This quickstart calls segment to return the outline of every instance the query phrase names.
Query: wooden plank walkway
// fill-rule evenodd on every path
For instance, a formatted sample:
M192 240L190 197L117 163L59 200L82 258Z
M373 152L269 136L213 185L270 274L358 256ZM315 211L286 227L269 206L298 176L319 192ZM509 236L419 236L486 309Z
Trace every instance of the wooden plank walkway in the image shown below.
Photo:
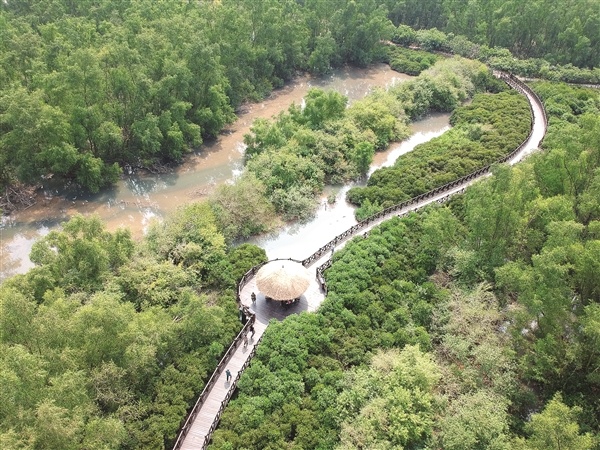
M224 369L210 389L196 416L188 429L187 433L178 440L175 448L180 449L193 450L203 449L219 419L222 408L226 405L244 367L249 361L261 339L271 319L281 320L290 315L304 311L315 312L326 296L316 276L312 281L307 291L300 297L300 301L292 305L284 306L279 302L265 299L264 295L257 290L255 277L251 277L240 291L240 302L255 315L254 329L256 334L249 341L248 346L238 345L225 367L231 371L232 380L228 383ZM517 163L537 148L545 135L546 123L543 107L531 94L524 92L532 106L533 120L533 128L532 133L520 152L507 162L511 165ZM476 178L459 185L374 221L354 234L362 235L389 218L403 215L434 202L442 202L450 196L462 191L480 178ZM310 270L314 270L329 260L332 254L329 250L309 264ZM336 244L335 249L339 250L354 236L350 236ZM327 237L323 232L319 238L328 242L336 236ZM251 301L251 292L256 293L256 303ZM316 241L310 243L318 248ZM277 260L271 263L277 264Z
M264 333L267 323L256 321L254 324L255 333L253 337L249 336L248 346L240 345L233 354L227 364L226 369L230 370L232 378L229 382L226 379L226 374L225 370L221 373L209 393L195 419L188 431L183 442L179 448L189 450L195 450L204 448L205 439L230 390L241 374L241 370L255 347Z

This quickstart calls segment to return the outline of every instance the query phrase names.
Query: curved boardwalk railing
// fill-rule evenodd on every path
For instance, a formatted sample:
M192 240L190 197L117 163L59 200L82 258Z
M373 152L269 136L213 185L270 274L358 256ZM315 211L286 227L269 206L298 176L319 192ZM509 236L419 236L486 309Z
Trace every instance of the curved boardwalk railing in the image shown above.
M353 236L373 223L387 217L391 217L399 211L420 203L424 200L435 197L441 193L450 191L458 186L464 185L491 172L491 164L451 182L388 208L361 221L337 236L316 251L302 262L305 267L309 266L343 241ZM524 95L528 94L534 98L541 110L544 130L547 126L547 116L541 100L534 91L516 78L506 73L497 72L496 76L503 80L513 88ZM534 129L534 119L532 110L532 119L528 136L517 148L507 155L497 160L496 163L503 163L509 161L522 151L524 147L531 137ZM323 290L327 291L323 273L331 264L331 257L324 264L317 268L317 278ZM443 198L443 202L453 195L462 191L457 191Z
M457 193L463 192L466 186L474 180L490 173L492 164L486 166L451 182L388 208L359 222L340 234L302 261L295 260L291 258L282 258L274 260L291 260L308 267L320 259L342 242L370 227L375 223L396 215L402 216L409 212L397 213L401 211L430 199L437 197L437 202L442 203ZM254 267L244 274L239 282L236 295L240 310L246 318L246 322L220 361L188 415L181 428L174 446L174 450L179 450L192 424L196 418L208 394L227 365L233 354L240 345L250 326L254 324L256 317L241 301L241 293L243 288L255 275L265 262ZM227 394L213 420L208 432L205 437L202 448L206 448L218 424L224 409L234 392L241 374L246 369L255 353L257 346L262 341L262 335L248 355L247 359L230 385ZM542 103L538 96L529 87L512 75L500 72L495 72L496 76L504 81L511 87L524 95L532 97L542 112L544 135L547 125L547 117ZM502 163L510 161L521 152L533 134L534 126L534 115L532 110L532 119L528 136L517 148L507 155L499 159L495 163ZM323 273L332 264L332 259L328 258L323 264L316 269L316 275L318 283L326 294L327 288ZM446 191L447 195L438 197Z
M228 364L232 356L242 343L244 338L247 334L250 327L255 323L256 317L241 301L241 293L243 288L255 275L262 266L267 263L263 263L253 267L244 274L239 281L236 296L237 302L241 312L246 318L244 325L217 365L215 370L208 381L205 386L188 415L180 430L173 448L175 450L179 450L182 446L188 432L196 419L199 412L207 398L209 393ZM262 340L262 335L257 341L248 355L246 361L233 379L230 385L227 393L204 439L203 449L207 446L213 433L217 426L224 409L234 392L238 381L242 374L249 364L256 351L257 346ZM285 260L300 263L302 262L291 258L280 258L269 261Z

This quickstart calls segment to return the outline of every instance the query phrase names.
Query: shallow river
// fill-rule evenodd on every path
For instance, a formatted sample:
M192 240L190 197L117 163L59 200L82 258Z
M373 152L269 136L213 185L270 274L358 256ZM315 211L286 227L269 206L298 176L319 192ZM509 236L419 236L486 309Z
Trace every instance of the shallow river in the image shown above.
M215 142L205 144L196 152L190 154L182 164L171 173L159 175L142 175L132 174L125 177L114 187L92 196L66 190L61 191L46 187L36 206L4 218L0 226L0 280L17 273L23 273L32 266L28 256L33 242L75 214L98 214L109 230L127 226L135 237L141 236L152 219L162 217L182 204L203 198L217 185L233 178L243 167L243 138L254 120L261 117L268 118L286 109L293 102L300 104L310 87L333 89L347 96L350 100L361 98L374 86L384 87L413 78L393 71L385 64L368 69L343 69L324 79L300 78L274 93L262 103L248 105L233 124L229 126ZM265 248L269 257L291 257L301 259L355 222L352 209L343 199L350 186L331 188L324 194L324 199L333 192L338 196L335 205L322 205L310 223L292 225L273 235L261 237L252 241ZM438 115L413 124L414 135L403 143L394 145L386 152L377 154L372 168L390 164L401 154L412 149L417 144L440 134L448 128L448 115Z
M364 185L364 183L355 183L349 185L334 187L327 187L322 196L320 207L313 218L306 224L297 223L284 228L266 236L260 236L249 241L265 249L269 259L280 258L291 258L302 260L356 223L354 216L354 207L345 201L346 192L353 186ZM400 143L393 144L386 152L376 154L372 165L369 174L378 168L392 165L399 156L410 151L417 145L440 135L449 129L449 114L435 114L411 125L413 134L406 140ZM327 204L327 199L330 194L335 194L336 200L333 204Z

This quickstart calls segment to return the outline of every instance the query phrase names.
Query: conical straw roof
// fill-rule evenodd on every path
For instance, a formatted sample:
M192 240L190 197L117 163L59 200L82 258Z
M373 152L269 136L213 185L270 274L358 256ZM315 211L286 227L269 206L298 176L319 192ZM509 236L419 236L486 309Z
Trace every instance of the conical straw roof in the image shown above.
M287 261L280 260L270 262L261 267L256 276L256 283L259 290L266 296L278 301L291 300L300 297L308 288L310 284L311 278L310 272L301 264L293 261Z

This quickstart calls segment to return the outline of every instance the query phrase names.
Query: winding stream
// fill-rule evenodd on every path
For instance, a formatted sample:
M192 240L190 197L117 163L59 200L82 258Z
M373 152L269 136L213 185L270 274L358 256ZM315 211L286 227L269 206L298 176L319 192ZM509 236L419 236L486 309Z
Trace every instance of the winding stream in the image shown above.
M268 235L254 238L248 241L266 249L268 259L285 258L290 258L301 260L309 256L306 243L310 242L310 248L317 248L328 242L336 236L357 223L354 217L354 207L345 201L346 193L351 187L364 184L364 182L335 187L327 186L321 198L321 205L313 218L307 223L296 223ZM385 152L377 153L369 171L369 175L378 168L392 165L399 156L412 150L416 145L430 140L442 134L450 128L449 123L450 114L437 114L428 117L411 125L412 135L403 142L394 144ZM327 203L327 197L332 194L336 195L336 201L331 205Z
M393 71L384 64L367 69L345 68L324 79L314 79L307 76L299 78L273 94L262 103L247 105L236 121L228 127L216 141L204 145L197 151L189 155L184 162L170 173L157 175L133 174L124 177L115 187L94 195L86 195L70 190L57 190L46 186L38 203L33 207L4 218L0 226L0 280L15 274L24 272L33 266L28 256L34 241L76 214L97 214L111 231L119 227L128 227L135 237L140 237L152 219L163 217L180 205L203 198L217 185L233 178L243 167L243 138L256 118L269 118L286 109L292 102L299 103L311 87L334 89L352 100L364 97L373 86L384 87L413 78ZM325 206L325 202L309 223L292 225L274 234L257 238L252 241L266 249L269 259L281 256L304 258L303 243L307 239L325 242L354 223L353 208L344 201L349 186L329 187L323 197L336 193L336 204ZM448 127L449 115L435 115L412 125L414 135L402 143L391 146L386 152L378 153L371 169L390 164L401 154L411 150L416 145L443 133Z

